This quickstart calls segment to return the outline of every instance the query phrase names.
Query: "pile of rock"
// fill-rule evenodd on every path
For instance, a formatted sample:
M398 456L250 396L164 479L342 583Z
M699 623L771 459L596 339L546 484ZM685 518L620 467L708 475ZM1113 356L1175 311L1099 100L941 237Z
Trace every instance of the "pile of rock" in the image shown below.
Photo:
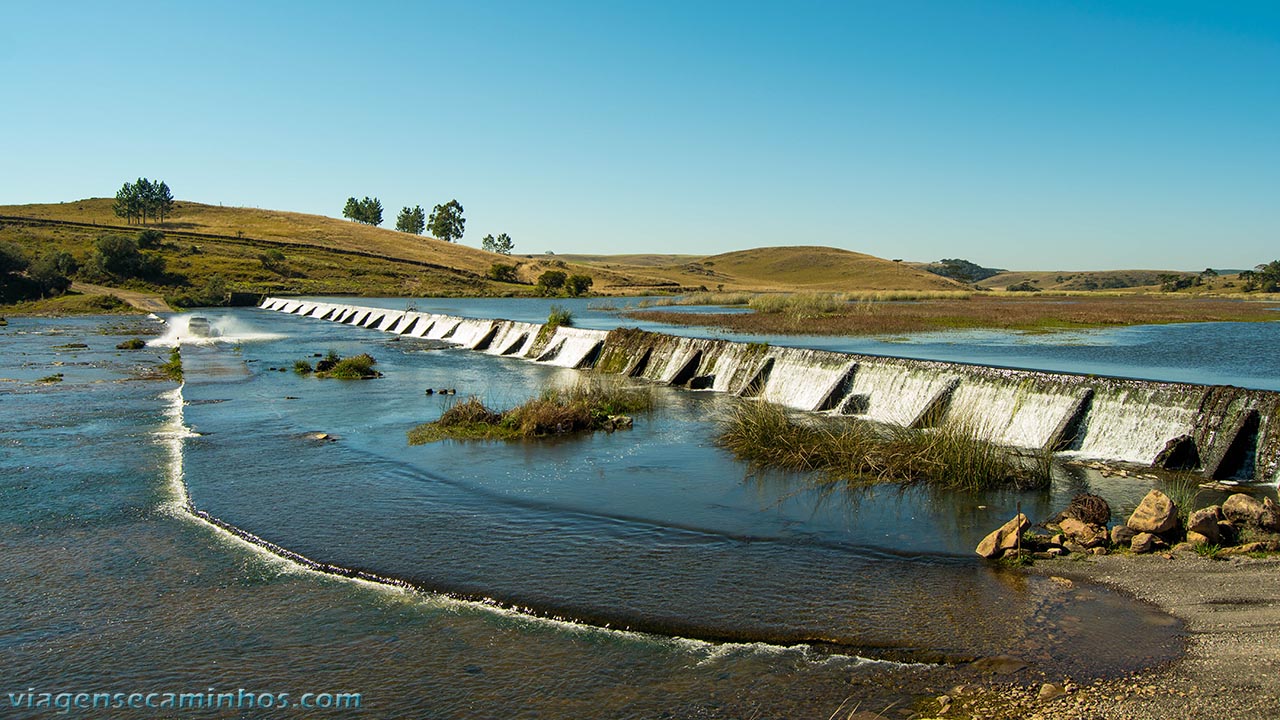
M987 536L975 549L979 555L990 559L1028 556L1038 559L1046 559L1072 553L1104 554L1116 549L1126 549L1138 555L1167 549L1192 549L1202 546L1217 546L1226 555L1254 552L1280 552L1280 507L1269 498L1259 499L1244 493L1234 493L1221 505L1213 505L1191 512L1184 523L1173 500L1160 490L1150 490L1125 523L1106 528L1112 512L1104 499L1091 495L1078 495L1068 508L1044 524L1049 533L1029 532L1030 524L1022 513Z

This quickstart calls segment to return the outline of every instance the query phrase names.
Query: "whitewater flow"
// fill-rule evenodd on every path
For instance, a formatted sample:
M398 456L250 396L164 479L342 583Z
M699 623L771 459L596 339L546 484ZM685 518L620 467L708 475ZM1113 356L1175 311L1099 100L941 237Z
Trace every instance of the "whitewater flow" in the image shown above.
M210 332L206 335L193 333L190 327L192 318L202 317L192 313L184 313L172 316L167 319L168 330L165 334L148 342L147 346L158 347L177 347L183 345L212 345L216 343L237 344L247 342L257 342L284 339L283 334L263 332L239 319L231 317L222 317L209 321Z

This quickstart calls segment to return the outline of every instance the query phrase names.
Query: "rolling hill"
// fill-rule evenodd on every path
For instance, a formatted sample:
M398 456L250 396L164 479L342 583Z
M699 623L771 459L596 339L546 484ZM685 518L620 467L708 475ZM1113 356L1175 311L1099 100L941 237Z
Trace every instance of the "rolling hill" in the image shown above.
M529 294L539 274L554 269L592 276L595 294L630 295L706 290L773 291L948 290L963 286L907 265L840 249L807 246L759 248L706 257L689 255L498 255L468 246L322 216L254 208L222 207L181 200L165 222L146 225L164 232L167 239L159 249L173 282L192 285L215 273L225 278L232 289L260 293L389 295L396 296ZM81 259L88 257L97 238L106 233L134 234L141 226L126 226L112 211L112 198L99 198L60 203L0 206L0 240L16 243L32 256L62 249ZM486 276L493 263L515 264L518 283L495 282ZM286 260L273 270L259 259L267 250L280 250ZM171 288L129 280L125 285L136 290L170 292Z
M728 290L853 292L871 290L943 291L965 289L963 284L902 263L841 249L816 246L796 246L792 247L770 247L724 253L669 269L687 278L705 278L702 284L712 281Z

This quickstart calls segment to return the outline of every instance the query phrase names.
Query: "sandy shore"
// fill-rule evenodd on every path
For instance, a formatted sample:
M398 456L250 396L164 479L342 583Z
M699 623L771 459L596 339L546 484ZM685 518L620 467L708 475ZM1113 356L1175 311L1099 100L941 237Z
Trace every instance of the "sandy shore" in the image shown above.
M949 710L936 716L950 718L1106 719L1165 720L1172 718L1280 718L1280 558L1211 560L1188 552L1169 555L1129 556L1103 556L1081 561L1063 560L1037 563L1031 572L1106 585L1153 603L1184 622L1189 635L1187 654L1169 666L1145 671L1124 679L1105 681L1074 688L1067 677L1055 681L1072 691L1052 699L1039 699L1040 686L992 685L953 698Z

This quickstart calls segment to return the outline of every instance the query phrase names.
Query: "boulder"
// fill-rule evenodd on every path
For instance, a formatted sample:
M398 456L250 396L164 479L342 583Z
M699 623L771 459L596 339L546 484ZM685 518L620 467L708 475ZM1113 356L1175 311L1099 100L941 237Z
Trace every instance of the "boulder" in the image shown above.
M1187 531L1186 544L1195 547L1207 545L1217 545L1216 539L1212 539L1206 535L1196 531Z
M1237 528L1233 524L1225 520L1217 522L1219 542L1220 545L1233 545L1238 541L1239 533Z
M981 556L990 559L1002 556L1006 551L1017 548L1020 534L1031 526L1025 514L1019 514L985 537L976 548L975 552Z
M1157 535L1147 532L1143 532L1135 535L1132 539L1130 547L1132 552L1136 554L1145 554L1167 546Z
M1160 491L1153 489L1145 496L1128 520L1127 525L1138 533L1160 534L1175 529L1179 523L1175 504L1167 495Z
M1112 544L1120 546L1128 546L1137 532L1126 525L1117 525L1111 529L1110 535Z
M1221 550L1218 554L1224 556L1243 555L1256 552L1275 552L1280 551L1280 541L1257 541Z
M1280 507L1268 497L1263 499L1263 507L1258 524L1261 529L1271 532L1280 532Z
M1236 493L1228 497L1222 506L1222 511L1226 519L1237 525L1248 525L1259 526L1264 510L1263 502L1247 494L1241 493Z
M1067 540L1078 544L1086 548L1091 548L1105 545L1109 539L1107 530L1103 527L1095 524L1084 522L1073 517L1068 517L1061 521L1060 526L1063 534Z
M1213 505L1191 513L1187 523L1188 541L1194 544L1200 544L1190 538L1193 533L1205 538L1205 543L1212 544L1218 544L1220 539L1218 523L1223 519L1221 509L1218 505Z

